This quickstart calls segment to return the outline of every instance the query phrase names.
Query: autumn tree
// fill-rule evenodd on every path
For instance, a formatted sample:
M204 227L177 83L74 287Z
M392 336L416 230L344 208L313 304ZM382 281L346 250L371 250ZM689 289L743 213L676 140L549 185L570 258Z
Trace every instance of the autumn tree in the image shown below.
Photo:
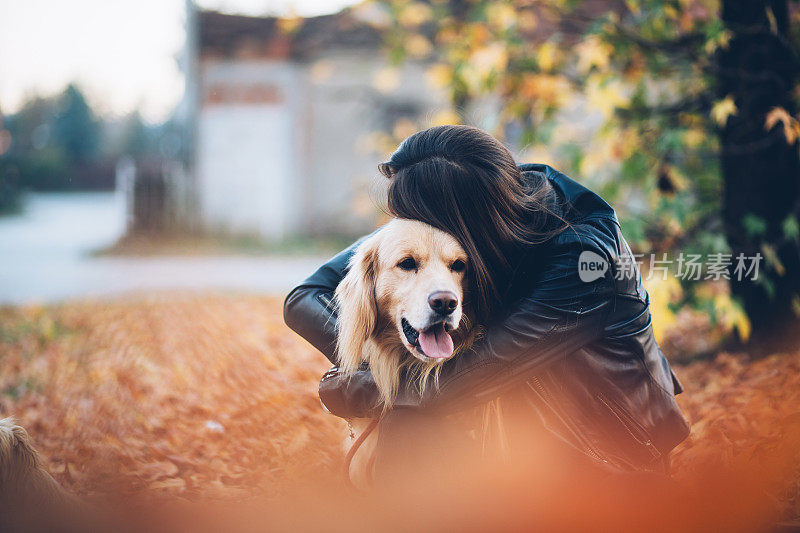
M727 46L718 51L713 70L717 98L731 99L736 109L719 130L722 174L724 181L724 215L725 233L732 252L750 254L761 251L768 257L768 269L761 283L745 280L732 283L733 292L742 297L755 330L761 334L782 337L784 326L792 327L800 308L800 229L797 218L800 207L800 160L797 155L800 130L795 114L797 110L799 62L797 42L790 33L790 15L787 1L754 2L727 0L722 4L721 17L730 36Z
M599 192L617 207L626 235L636 250L645 253L670 251L675 255L721 253L730 260L731 293L743 303L757 336L764 338L796 324L800 301L799 148L800 126L795 115L798 95L798 14L789 1L717 0L434 0L427 2L380 0L388 14L385 32L392 59L422 58L433 61L429 77L448 92L459 120L488 128L517 152L521 160L556 164ZM757 281L738 280L732 271L739 253L749 258L759 253L764 257ZM698 298L697 283L684 283L687 297ZM742 325L739 332L746 336L749 325Z

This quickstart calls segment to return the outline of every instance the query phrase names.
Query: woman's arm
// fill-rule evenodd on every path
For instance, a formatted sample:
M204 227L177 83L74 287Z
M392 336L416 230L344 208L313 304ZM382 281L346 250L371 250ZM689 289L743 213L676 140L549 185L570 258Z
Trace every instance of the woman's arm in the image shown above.
M288 294L284 303L284 320L289 327L323 353L330 362L336 365L336 331L337 319L333 296L337 286L346 274L350 260L359 244L369 237L369 235L362 238L332 258ZM358 370L346 387L343 386L335 393L341 405L336 414L343 417L339 412L366 412L375 408L379 397L376 386L369 369L365 367ZM335 366L323 376L323 383L333 376L341 376Z
M289 327L323 353L332 363L336 364L336 316L333 301L334 291L346 273L348 263L360 240L355 243L332 258L288 294L284 303L284 320Z
M446 363L442 371L439 391L429 387L420 394L404 386L393 407L418 408L459 409L494 399L506 389L528 379L544 366L558 358L573 352L601 337L607 317L613 304L613 280L610 267L600 279L587 282L580 280L578 265L581 252L590 251L610 262L614 252L602 244L610 238L599 228L585 226L564 232L548 250L548 259L531 291L518 302L502 322L487 329L485 336L473 349ZM320 387L320 398L330 411L342 417L370 417L380 413L374 381L368 371L348 379L335 374L327 374Z

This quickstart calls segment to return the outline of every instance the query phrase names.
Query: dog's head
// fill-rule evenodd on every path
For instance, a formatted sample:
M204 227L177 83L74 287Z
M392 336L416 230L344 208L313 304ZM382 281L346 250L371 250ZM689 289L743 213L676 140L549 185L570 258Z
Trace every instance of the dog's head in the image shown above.
M360 245L350 263L350 269L336 291L338 310L338 354L341 368L346 372L356 370L361 361L368 361L385 401L396 392L399 368L414 361L423 364L422 376L427 374L459 351L469 338L469 323L465 311L467 256L453 236L421 222L395 219Z

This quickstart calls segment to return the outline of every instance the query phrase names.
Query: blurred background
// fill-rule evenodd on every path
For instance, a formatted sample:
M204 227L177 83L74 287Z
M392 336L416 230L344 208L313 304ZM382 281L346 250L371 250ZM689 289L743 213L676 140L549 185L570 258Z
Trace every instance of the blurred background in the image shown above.
M280 324L280 295L315 269L324 259L381 223L384 182L375 169L407 135L431 125L461 123L482 127L506 143L520 163L548 163L596 191L615 207L630 245L641 256L658 338L672 362L687 362L692 385L708 393L683 406L702 424L697 434L733 451L751 444L754 429L738 418L720 431L700 403L719 406L718 383L742 382L754 354L792 353L775 362L785 380L797 374L800 301L800 60L800 4L793 0L225 0L0 1L0 306L0 341L22 362L0 381L8 402L42 425L43 393L59 373L23 361L88 353L106 354L97 362L118 386L126 372L159 374L162 385L143 385L141 395L176 386L165 369L114 358L135 353L149 362L177 346L187 360L199 357L228 378L230 359L258 354L251 372L279 388L279 379L258 373L292 361L294 377L309 388L295 393L307 402L323 361ZM729 262L715 275L686 276L686 256L708 258L717 253ZM764 257L757 279L737 279L733 271L737 254ZM229 422L204 418L197 431L214 433ZM786 392L790 385L760 382L749 386ZM194 363L167 363L179 378ZM87 380L74 385L74 398L84 397ZM190 481L160 489L193 491ZM301 437L280 448L305 449ZM64 413L77 408L50 397ZM51 467L67 471L55 453ZM47 445L59 450L65 439Z
M113 6L87 0L64 5L42 1L3 4L0 97L0 250L5 258L0 269L0 299L12 302L104 294L141 288L218 287L273 292L285 290L320 259L373 228L381 219L384 182L375 170L405 136L430 125L461 122L485 128L505 142L521 162L549 163L599 192L617 208L625 234L647 271L658 254L670 253L673 276L652 287L667 314L687 302L746 341L754 329L772 338L776 327L792 322L800 306L798 119L797 5L796 1L739 3L716 0L625 1L331 0L283 1L120 2ZM758 279L711 284L680 278L680 254L761 254L767 259Z
M798 191L797 49L798 7L793 0L747 4L717 0L624 1L334 0L275 1L121 2L112 5L86 0L64 4L37 0L21 4L5 1L0 19L0 255L0 301L45 301L150 288L229 288L263 292L282 292L323 258L381 221L383 183L375 169L409 133L437 124L464 123L484 127L506 143L520 162L549 163L599 192L616 207L630 245L643 255L642 269L668 252L675 276L651 281L667 321L686 303L746 341L754 330L769 338L792 322L800 306ZM766 260L757 281L711 284L680 278L680 254L762 254Z

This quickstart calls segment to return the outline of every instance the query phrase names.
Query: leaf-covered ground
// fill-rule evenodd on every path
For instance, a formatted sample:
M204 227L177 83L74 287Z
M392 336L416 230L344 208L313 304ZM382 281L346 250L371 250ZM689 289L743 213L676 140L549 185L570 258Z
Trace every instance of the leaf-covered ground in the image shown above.
M101 302L82 302L55 306L0 309L0 416L14 415L28 430L56 478L75 493L94 494L110 490L142 495L175 495L191 499L236 498L246 494L269 494L289 481L311 473L336 469L341 460L342 422L323 412L316 396L317 379L328 366L322 356L283 325L280 299L248 296L163 294ZM800 351L751 361L744 355L719 354L715 358L675 368L688 391L678 399L693 425L692 436L678 448L673 460L677 479L685 478L700 465L727 464L769 454L789 427L795 427L800 413ZM786 482L775 498L781 501L787 515L797 514L800 471L786 471Z
M13 414L28 431L57 479L77 493L93 493L108 489L108 482L125 492L160 491L192 497L227 497L255 487L268 491L280 481L313 469L337 465L343 426L336 418L323 412L315 393L319 376L328 368L323 357L283 325L280 300L251 297L204 297L168 295L112 302L77 303L55 307L6 308L0 311L0 414Z

